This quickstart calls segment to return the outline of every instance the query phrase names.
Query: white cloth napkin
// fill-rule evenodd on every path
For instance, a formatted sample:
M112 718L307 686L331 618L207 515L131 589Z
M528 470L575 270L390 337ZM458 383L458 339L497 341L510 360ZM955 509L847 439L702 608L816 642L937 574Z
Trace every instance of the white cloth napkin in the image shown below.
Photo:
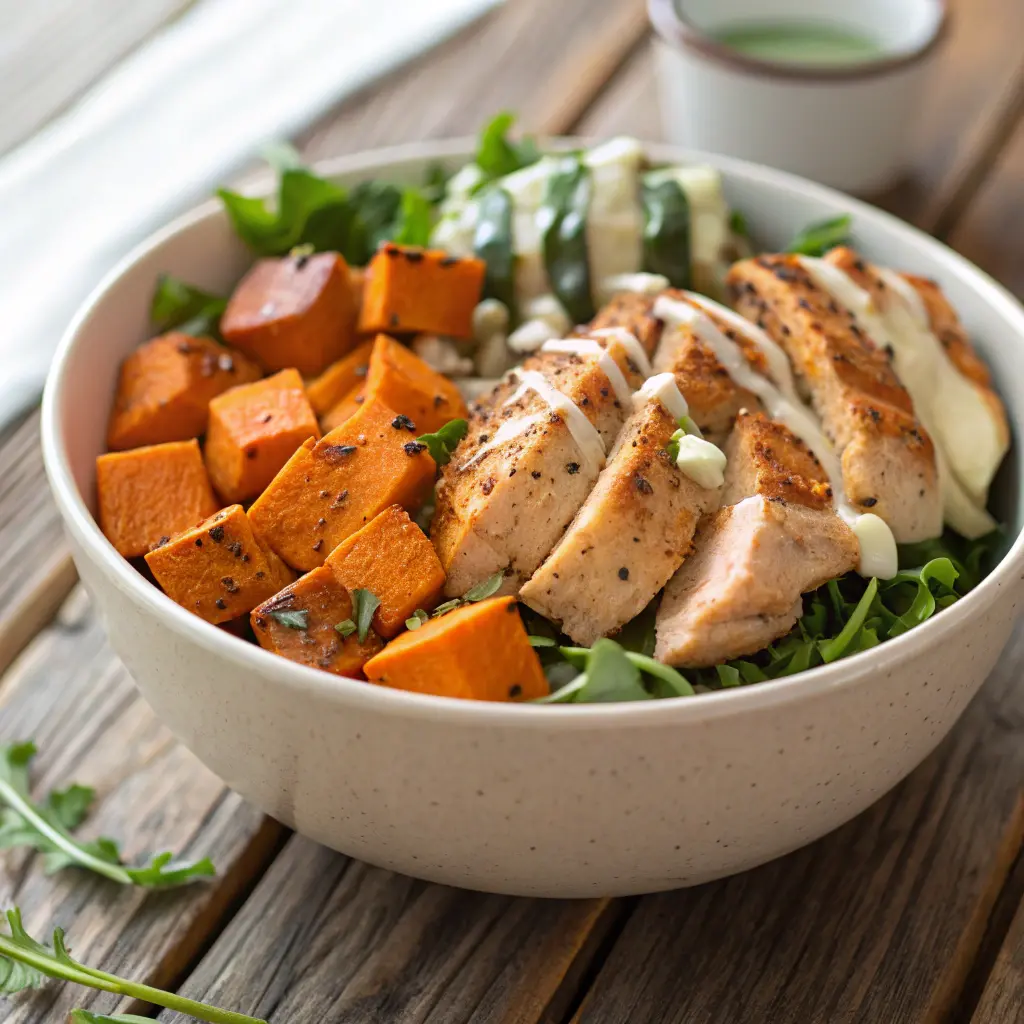
M0 302L4 325L0 338L0 428L37 398L58 340L80 302L120 255L176 212L202 198L261 145L293 134L343 97L448 36L501 0L203 0L109 73L69 111L28 142L0 160Z

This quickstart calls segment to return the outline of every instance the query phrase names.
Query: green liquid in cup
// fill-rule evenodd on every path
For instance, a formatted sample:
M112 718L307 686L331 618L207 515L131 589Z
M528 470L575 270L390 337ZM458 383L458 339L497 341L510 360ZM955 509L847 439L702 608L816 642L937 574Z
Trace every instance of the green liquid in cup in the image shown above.
M711 35L717 42L739 53L756 59L784 64L812 66L831 66L867 63L884 56L885 50L875 39L855 29L824 23L779 21L781 22L744 22L719 29Z

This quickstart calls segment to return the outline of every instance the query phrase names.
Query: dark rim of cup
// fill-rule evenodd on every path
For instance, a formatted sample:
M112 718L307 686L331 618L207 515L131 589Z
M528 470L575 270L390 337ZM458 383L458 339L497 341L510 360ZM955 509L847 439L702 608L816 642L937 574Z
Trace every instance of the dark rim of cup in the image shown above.
M799 65L759 59L745 55L717 41L696 26L677 10L675 0L647 0L649 18L658 35L673 48L694 50L735 70L756 76L817 82L833 82L877 77L905 69L931 55L947 37L951 22L948 0L938 0L939 18L932 35L921 46L905 53L850 65Z

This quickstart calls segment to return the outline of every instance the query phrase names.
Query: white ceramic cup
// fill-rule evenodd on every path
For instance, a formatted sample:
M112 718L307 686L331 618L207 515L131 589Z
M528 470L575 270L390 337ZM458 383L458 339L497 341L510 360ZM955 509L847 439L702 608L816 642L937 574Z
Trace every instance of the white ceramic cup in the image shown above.
M741 0L648 0L649 15L658 35L656 59L664 131L668 141L778 167L847 191L871 193L891 185L905 168L913 136L913 123L933 56L949 24L945 0ZM849 29L874 39L882 50L876 59L844 65L812 66L757 59L725 46L714 38L724 29L744 24L771 24L780 22L827 24Z

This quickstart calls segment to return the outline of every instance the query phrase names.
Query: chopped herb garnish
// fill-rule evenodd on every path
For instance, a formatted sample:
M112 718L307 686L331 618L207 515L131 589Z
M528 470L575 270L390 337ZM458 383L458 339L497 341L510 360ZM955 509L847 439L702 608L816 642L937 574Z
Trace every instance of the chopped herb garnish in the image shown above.
M305 609L297 610L275 610L269 612L270 616L284 626L288 628L299 630L304 630L308 628L308 618L309 612Z
M222 1009L86 966L72 958L65 943L64 932L59 928L54 930L52 948L34 939L25 931L19 908L5 911L11 935L0 933L0 991L9 994L38 986L47 977L131 998L141 1002L171 1009L211 1024L267 1024L261 1019ZM104 1016L81 1010L73 1010L70 1020L89 1023L114 1021L118 1024L130 1024L149 1019L130 1015Z
M852 221L851 215L842 215L834 218L814 223L806 227L796 235L787 248L786 252L816 257L821 256L834 247L849 244L850 240L849 234Z
M505 575L503 570L494 574L487 579L471 587L463 596L462 600L466 603L475 603L486 599L494 595L500 589Z
M532 137L527 136L518 141L509 140L508 133L516 121L515 114L505 111L496 115L484 128L479 136L475 162L485 174L478 188L490 181L535 163L540 159L540 153Z
M147 887L171 887L216 874L212 863L207 859L189 863L171 863L171 853L156 855L148 865L136 867L124 865L116 841L103 837L89 841L76 840L70 833L86 816L94 796L92 789L76 785L61 791L52 791L42 803L33 803L29 793L29 766L37 750L31 741L0 746L0 804L5 805L0 816L0 848L29 847L43 854L45 870L49 873L73 866L90 870L120 884ZM0 976L0 992L4 981Z
M366 643L374 614L380 605L380 600L372 591L362 588L358 588L352 591L352 597L359 642Z
M453 419L444 424L438 431L420 436L416 440L428 449L431 457L437 466L441 467L448 464L454 451L458 445L466 436L468 429L468 422L464 419Z
M749 226L746 218L743 213L737 210L733 210L730 214L729 221L730 230L736 235L743 238L750 238Z
M335 625L335 629L344 639L355 633L357 628L356 623L351 619L345 619Z
M428 613L422 609L416 609L413 615L409 618L405 620L405 624L408 630L414 631L420 628L424 623L428 621L429 617Z
M432 618L438 618L460 607L463 603L461 599L457 598L442 603L435 607L431 615Z
M535 648L552 648L557 646L557 641L550 637L535 635L530 635L528 638L531 646Z

